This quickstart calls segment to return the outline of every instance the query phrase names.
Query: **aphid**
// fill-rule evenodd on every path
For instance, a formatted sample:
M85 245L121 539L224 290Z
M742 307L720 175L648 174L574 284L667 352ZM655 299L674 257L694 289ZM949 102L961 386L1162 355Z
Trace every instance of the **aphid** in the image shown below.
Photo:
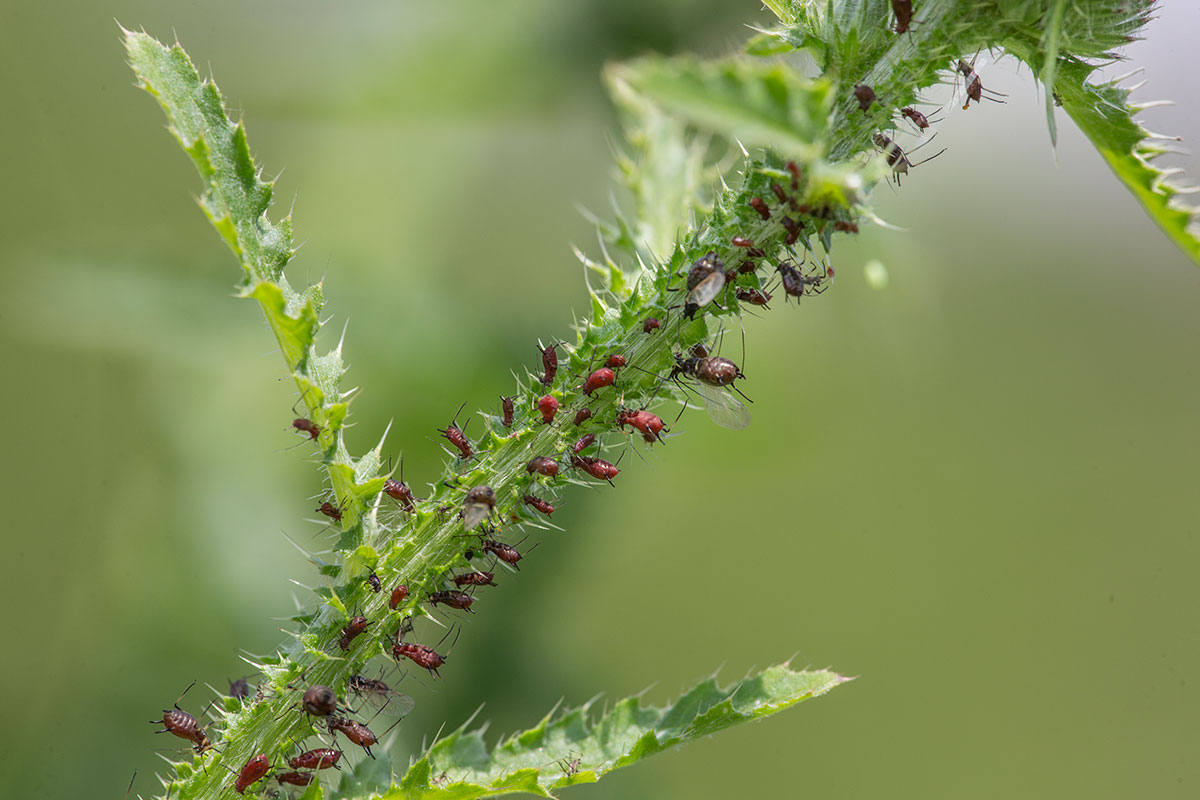
M241 700L245 700L249 698L250 694L250 687L246 678L241 678L229 682L229 696Z
M235 783L235 790L242 795L248 787L264 777L270 768L270 762L267 754L259 754L248 760L237 777Z
M829 273L810 276L806 275L799 269L787 262L781 262L776 266L781 278L785 294L799 299L806 295L813 295L823 293L827 287L823 285Z
M197 753L201 754L212 747L204 729L198 722L195 717L179 708L178 702L196 682L194 681L183 692L173 705L173 709L163 709L163 717L159 720L151 720L151 724L163 724L165 729L155 732L160 733L166 732L178 737L191 741Z
M428 646L404 642L397 642L392 649L393 658L398 660L402 656L409 659L419 666L426 669L435 676L440 677L438 670L445 662L445 658Z
M956 69L963 75L966 92L968 98L963 107L964 111L969 108L970 101L980 102L985 98L998 103L1005 102L996 98L1007 96L984 88L980 77L974 68L973 64L960 59L957 62Z
M787 203L789 198L783 188L777 183L772 183L771 186L772 191L780 203Z
M781 219L781 223L787 232L785 239L785 244L790 245L794 244L798 239L803 227L801 223L785 215Z
M572 447L574 453L578 454L591 445L596 441L596 435L589 433L577 440Z
M755 246L754 242L746 237L738 236L733 236L731 242L735 247L746 248L754 248Z
M615 465L600 458L573 455L571 459L573 467L581 469L597 479L605 480L612 484L612 478L616 477L620 471Z
M540 456L528 461L526 469L529 474L537 473L548 477L554 478L558 476L560 471L560 465L555 459L545 456Z
M302 698L301 705L309 715L320 717L326 717L336 711L338 706L338 699L336 693L327 686L316 684L307 689Z
M725 387L732 387L736 379L745 377L735 363L725 358L707 355L707 349L694 349L687 359L676 353L676 364L672 369L669 379L677 381L681 374L695 379L695 388L705 402L706 411L711 420L720 426L733 430L740 430L749 426L750 416L745 407L727 391Z
M366 579L374 593L379 593L382 589L382 584L376 573L373 570Z
M601 367L590 374L582 388L583 393L589 396L595 391L604 387L611 386L615 380L615 374L613 370L607 367Z
M770 309L768 305L771 298L771 294L767 292L751 288L738 288L736 291L737 300Z
M694 262L688 272L684 316L690 320L698 309L706 305L716 297L724 286L726 281L724 266L714 251L710 251ZM735 244L742 237L734 237Z
M514 408L514 403L515 397L511 396L501 396L502 414L503 412L502 424L507 428L511 428L513 424Z
M559 403L556 398L550 395L545 395L537 402L537 408L542 415L544 424L550 424L553 420L559 408Z
M385 482L383 492L394 499L402 503L406 511L411 512L415 511L415 497L410 487L402 481L398 481L389 477Z
M455 609L469 611L472 604L475 598L464 592L457 590L442 590L431 594L428 599L431 605L445 604Z
M750 199L749 204L759 215L764 221L771 220L771 214L767 205L761 198L756 196Z
M352 618L347 625L343 629L339 641L339 645L342 650L349 650L352 641L359 635L364 632L371 623L365 616L359 615Z
M336 522L341 522L342 518L342 510L328 501L325 501L315 510L330 518Z
M650 317L643 321L643 329L644 333L649 334L653 331L659 329L661 326L660 320Z
M318 770L332 767L341 770L337 763L343 755L342 751L332 748L318 748L303 753L293 758L287 759L289 766L295 769L311 769Z
M415 706L412 698L393 690L382 680L372 679L359 675L352 675L349 680L349 689L354 692L357 696L366 698L368 702L375 703L382 702L380 709L395 703L398 709L396 713L403 716L410 712Z
M592 414L590 408L584 407L577 412L573 421L575 426L579 426L591 418Z
M486 552L490 553L502 562L519 569L516 564L523 558L522 554L513 547L497 540L488 539L483 542L482 549Z
M911 168L925 163L935 158L945 152L945 148L931 156L919 162L913 163L899 146L884 134L877 132L872 137L874 144L882 150L888 164L891 168L898 185L900 185L900 176L908 173Z
M392 590L389 602L390 609L395 610L409 595L406 585L401 585Z
M858 234L859 229L856 223L849 221L839 221L834 222L834 229L838 231Z
M373 754L370 749L371 745L376 744L378 740L374 733L364 724L341 717L333 716L328 719L327 724L331 733L341 732L352 742L362 747L369 757L374 758Z
M457 417L465 405L465 401L457 411L450 426L445 429L437 429L452 445L460 451L460 457L464 459L470 458L473 453L470 442L465 436L464 431L456 426Z
M531 495L524 495L523 502L540 512L549 516L554 512L555 508L553 505L544 499Z
M900 112L902 116L908 119L920 130L924 130L930 128L930 121L924 114L910 106L902 108Z
M876 96L874 90L870 86L863 84L855 85L854 92L854 96L858 103L861 111L865 114L876 101Z
M313 773L294 771L292 772L276 773L274 776L279 783L297 786L308 786L311 782L313 778Z
M657 441L662 442L661 432L667 429L663 420L656 415L644 409L635 411L622 408L618 411L617 420L618 427L622 428L627 424L642 433L644 439L648 444Z
M891 4L896 20L895 33L902 34L908 31L913 13L912 4L912 0L892 0Z
M791 185L793 190L799 190L799 183L802 177L802 173L798 165L793 161L789 160L786 164L786 169L792 174Z
M538 349L542 355L544 374L541 380L543 385L548 386L552 384L556 376L558 365L558 358L557 351L558 343L545 348L539 346Z
M484 571L474 570L475 571L459 574L454 576L453 581L459 588L466 586L496 586L493 573Z
M582 757L577 757L573 759L563 758L556 763L563 772L565 777L570 777L574 775L578 772Z
M477 526L480 522L488 516L495 507L496 503L496 493L490 486L482 485L471 488L467 493L463 508L464 529L470 530Z
M292 421L291 426L296 430L300 432L307 433L312 441L316 441L320 435L321 429L317 425L307 418L297 418Z
M615 370L627 365L627 360L625 356L618 354L614 354L609 356L605 363L605 367Z
M752 260L744 260L737 270L738 274L747 274L754 273L757 268L756 262Z

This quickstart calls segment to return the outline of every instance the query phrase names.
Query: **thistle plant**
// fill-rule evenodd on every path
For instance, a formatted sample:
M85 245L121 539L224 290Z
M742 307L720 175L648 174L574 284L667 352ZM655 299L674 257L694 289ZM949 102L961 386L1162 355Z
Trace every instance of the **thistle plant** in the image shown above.
M256 695L224 698L196 757L173 764L163 790L180 799L232 796L237 775L260 754L270 766L236 783L250 793L264 793L299 741L329 731L342 710L298 706L309 687L329 687L344 704L352 681L377 657L395 658L413 669L453 669L443 632L487 594L462 589L485 581L484 552L515 567L520 538L551 523L554 506L569 500L574 486L620 481L617 452L631 445L661 448L674 423L674 403L706 404L712 419L733 428L745 423L742 377L726 336L724 359L711 354L722 332L735 329L743 305L790 301L808 305L833 286L836 242L874 221L870 193L882 181L901 177L914 161L891 139L902 108L914 106L931 85L962 81L967 104L978 99L973 87L978 53L1008 54L1027 64L1044 86L1052 138L1057 104L1075 121L1160 226L1193 260L1200 262L1195 213L1177 203L1178 191L1152 162L1170 146L1138 125L1126 88L1088 81L1146 23L1152 0L1101 0L1083 7L1060 0L924 0L907 21L903 3L872 0L768 3L779 25L755 33L738 54L715 60L649 57L610 66L605 78L626 125L619 172L633 199L632 209L596 223L602 237L598 253L577 253L587 269L590 306L573 342L542 342L545 362L524 370L508 414L495 409L449 422L445 473L426 490L403 484L388 466L384 442L356 457L343 442L352 392L343 387L343 341L326 353L317 349L324 295L321 283L296 290L283 274L294 253L291 218L269 219L274 187L251 156L245 126L230 120L216 85L200 77L180 45L165 46L147 34L123 31L128 56L142 86L161 102L173 132L203 177L200 206L243 267L237 295L259 302L299 397L296 428L317 456L329 496L322 506L334 533L333 557L311 558L325 582L277 655L254 662ZM521 791L547 796L689 740L782 710L848 680L829 670L794 670L785 663L723 687L707 679L663 709L630 697L601 712L588 706L560 711L489 749L479 728L460 727L419 754L377 752L347 768L336 790L311 779L304 797L477 797Z

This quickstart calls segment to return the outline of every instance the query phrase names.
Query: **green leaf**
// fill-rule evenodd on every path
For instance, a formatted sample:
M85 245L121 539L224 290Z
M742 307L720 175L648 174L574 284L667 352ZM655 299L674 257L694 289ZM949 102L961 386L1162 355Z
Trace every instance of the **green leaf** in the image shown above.
M849 679L828 671L793 671L786 665L778 665L753 674L723 689L712 677L700 683L669 706L659 708L644 706L640 697L628 697L598 716L592 713L592 703L550 715L532 728L513 735L489 751L483 739L483 729L467 730L465 726L434 743L427 753L414 764L399 783L382 796L388 800L466 800L518 791L549 797L552 791L576 783L593 783L612 770L639 762L647 757L743 722L769 716L807 699L824 694Z
M716 132L747 146L775 147L788 156L808 161L816 159L824 152L834 97L831 83L824 80L810 80L783 64L738 60L704 62L688 57L673 58L648 57L640 60L610 68L610 72L633 90L700 129Z

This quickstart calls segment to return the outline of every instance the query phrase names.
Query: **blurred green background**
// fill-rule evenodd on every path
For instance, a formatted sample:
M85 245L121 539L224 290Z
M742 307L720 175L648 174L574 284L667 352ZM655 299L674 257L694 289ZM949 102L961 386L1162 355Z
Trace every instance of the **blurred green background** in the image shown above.
M404 684L417 700L395 758L483 704L496 733L535 722L558 698L619 697L648 687L659 702L722 664L725 677L789 658L861 677L828 697L568 792L578 798L789 796L856 798L1194 797L1200 789L1197 616L1200 274L1161 236L1066 119L1055 156L1029 71L1004 60L983 75L1010 103L948 110L938 138L949 151L876 197L882 215L909 232L870 229L837 249L835 291L747 322L747 371L755 423L742 434L717 429L694 413L678 424L688 432L642 460L626 458L618 489L572 494L518 579L506 576L465 630L442 681ZM594 233L575 208L608 209L615 120L598 78L604 61L649 51L723 53L767 17L753 2L366 2L342 5L272 2L69 2L5 8L0 64L5 83L0 318L6 361L4 657L0 677L12 701L0 752L8 798L120 796L137 768L136 791L151 794L163 741L146 722L195 678L219 687L242 673L238 652L269 653L314 571L280 535L321 542L312 512L318 474L286 430L294 398L255 305L229 299L238 268L193 201L200 184L151 97L133 89L114 21L182 42L199 65L209 65L268 172L282 171L279 214L292 205L303 250L291 269L298 282L326 275L333 336L347 319L351 385L361 385L350 442L361 453L392 418L392 453L404 450L409 481L433 480L441 457L434 433L460 403L489 408L523 365L536 365L535 339L562 337L587 298L570 243L594 249ZM1193 72L1200 9L1173 2L1128 54L1152 82L1138 97L1182 102L1147 114L1151 127L1200 141ZM872 258L886 265L887 288L870 288L863 267ZM194 710L212 696L199 687L186 702Z

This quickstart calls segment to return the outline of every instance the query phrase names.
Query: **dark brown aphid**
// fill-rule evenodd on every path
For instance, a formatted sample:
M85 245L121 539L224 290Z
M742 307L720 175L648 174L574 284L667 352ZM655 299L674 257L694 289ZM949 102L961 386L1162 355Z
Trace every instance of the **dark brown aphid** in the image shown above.
M163 724L165 729L155 732L160 733L166 732L192 742L197 753L201 754L212 747L204 729L198 722L195 717L179 708L177 700L172 709L163 709L163 717L159 720L151 720L151 724ZM194 684L194 682L180 695L180 700Z
M900 183L900 176L908 173L911 168L925 163L935 158L945 152L945 148L926 159L915 163L911 161L902 149L884 134L876 132L872 137L873 142L883 151L886 160L892 170L898 186Z
M572 466L583 470L593 477L607 481L612 485L612 479L618 475L620 470L613 464L602 459L577 455L572 455Z
M798 165L793 161L789 160L786 164L786 169L792 174L791 185L793 190L799 190L799 183L802 177L802 173Z
M771 219L771 214L767 205L761 198L756 196L750 199L749 204L759 215L764 221Z
M789 198L783 188L777 183L772 183L771 186L772 191L780 203L787 203Z
M589 396L595 391L604 387L611 386L615 380L615 374L613 370L607 367L601 367L590 374L582 388L584 394Z
M293 758L288 759L288 765L295 769L311 769L318 770L332 767L338 769L338 762L343 755L342 751L332 748L318 748L303 753Z
M919 130L924 130L930 127L930 122L924 114L910 106L902 108L900 112L902 116L910 120Z
M754 273L757 268L756 262L752 260L744 260L737 270L738 274L747 274Z
M825 291L824 282L828 274L822 274L811 276L807 276L799 269L787 262L780 262L777 266L786 295L799 299L807 295L819 294Z
M477 526L480 522L488 516L495 507L496 503L496 493L490 486L482 485L471 488L467 493L463 508L464 529L470 530Z
M354 639L366 630L371 623L365 616L359 615L352 618L342 631L339 641L339 645L342 650L349 650L351 644Z
M855 233L855 234L859 233L859 229L856 223L849 221L839 221L834 222L834 229L840 232Z
M549 477L554 478L558 476L560 471L560 465L555 459L545 456L541 456L530 460L527 464L527 473L531 474L536 473Z
M744 406L725 389L732 388L740 393L734 385L735 380L745 377L736 364L728 359L707 355L707 349L694 347L687 358L675 354L676 365L672 369L669 379L679 383L679 376L684 375L695 379L694 390L704 399L706 411L711 420L720 426L733 430L741 430L749 425L750 417Z
M500 398L502 407L502 424L507 428L511 428L513 424L514 410L514 403L515 397L511 396L503 396Z
M615 370L627 365L627 360L625 356L618 354L614 354L609 356L605 362L605 367Z
M241 700L247 700L250 696L250 686L246 678L241 678L229 682L229 696Z
M731 242L735 247L746 248L754 248L755 246L754 242L746 237L738 236L733 236Z
M596 441L596 435L589 433L579 439L574 443L572 448L574 453L578 454L591 445Z
M407 658L436 676L440 677L438 670L445 662L445 658L428 646L404 642L397 642L392 649L393 658L398 660L401 656Z
M623 408L618 411L617 420L618 427L622 428L627 424L642 433L644 439L648 444L657 441L662 442L661 433L667 429L663 420L656 415L644 409L635 411Z
M325 501L315 510L330 518L336 522L341 522L342 518L342 512L339 508L328 501Z
M465 436L464 431L456 426L457 417L465 405L465 401L455 415L450 426L445 429L437 429L452 445L460 451L460 457L464 459L469 459L473 453L470 442Z
M442 590L431 594L428 599L431 605L444 604L456 609L461 610L470 611L475 598L464 592L456 590Z
M243 794L247 788L264 777L270 768L270 762L267 754L259 754L248 760L238 775L235 782L235 789L239 794Z
M726 283L724 265L715 252L710 250L703 256L695 261L689 269L687 277L687 291L684 314L685 318L691 319L698 310L714 300ZM736 242L739 237L734 237Z
M373 570L366 579L374 593L379 593L382 589L382 585L381 581L375 572Z
M406 585L401 585L393 589L390 597L389 604L390 609L395 610L409 595Z
M896 20L895 33L902 34L908 31L913 13L912 4L912 0L892 0L892 7Z
M557 344L544 348L539 346L537 350L541 351L544 370L544 374L541 380L543 385L548 386L552 384L556 376L558 365Z
M316 441L320 434L321 430L317 425L307 418L295 418L291 424L295 430L308 434L312 441Z
M854 87L854 96L858 103L861 111L865 114L876 101L876 96L874 90L869 85L861 84Z
M285 784L297 786L308 786L311 782L313 778L313 773L294 771L292 772L276 773L274 777L281 784Z
M401 503L406 511L411 512L415 511L415 496L410 487L404 482L389 478L385 482L383 489L384 493Z
M738 288L736 291L737 300L769 309L769 302L771 298L771 294L767 292L751 288Z
M513 547L497 540L488 539L483 542L482 549L486 552L490 553L502 562L519 569L516 564L523 558L522 554Z
M538 511L549 516L554 512L555 507L544 499L531 495L526 495L522 498L524 503L534 508Z
M380 704L382 710L382 706L392 706L393 710L402 716L410 712L415 706L413 700L408 696L393 690L382 680L373 679L358 675L352 675L349 680L348 688L360 698L365 698L369 703Z
M483 571L475 570L471 572L459 574L454 576L453 581L458 587L469 586L496 586L493 573Z
M338 699L335 692L327 686L316 684L307 689L302 698L301 705L309 715L320 717L326 717L335 712L338 706Z
M955 67L963 76L968 98L962 109L967 110L971 101L981 102L985 98L998 103L1005 102L996 98L1007 96L1003 94L985 89L982 85L981 79L971 63L967 63L965 60L959 59Z
M649 334L653 331L659 329L661 326L660 320L650 317L643 321L643 329L644 333Z
M374 733L364 724L341 717L333 716L328 719L327 724L331 733L341 732L352 742L362 747L369 757L374 758L373 754L369 748L378 741Z
M591 418L592 414L591 409L586 407L579 410L576 414L573 421L575 426L579 426Z
M781 223L787 232L785 239L785 244L790 245L795 244L799 237L803 226L801 223L787 216L781 217Z
M550 395L545 395L537 402L537 408L542 415L544 424L550 424L553 420L559 408L559 403L556 398Z

